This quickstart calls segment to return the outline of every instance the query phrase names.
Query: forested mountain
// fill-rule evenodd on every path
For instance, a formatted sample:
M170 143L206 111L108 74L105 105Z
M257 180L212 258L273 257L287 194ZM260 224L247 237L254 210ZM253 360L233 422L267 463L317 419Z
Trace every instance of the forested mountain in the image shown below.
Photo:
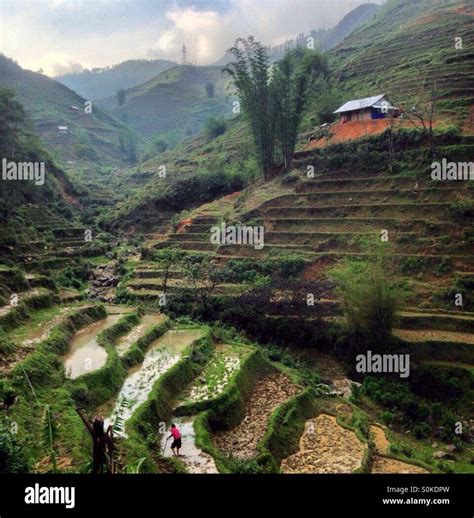
M176 63L166 60L129 60L110 67L87 69L77 73L73 73L56 76L55 79L89 100L94 100L115 95L121 89L127 89L150 80L161 72L173 67Z

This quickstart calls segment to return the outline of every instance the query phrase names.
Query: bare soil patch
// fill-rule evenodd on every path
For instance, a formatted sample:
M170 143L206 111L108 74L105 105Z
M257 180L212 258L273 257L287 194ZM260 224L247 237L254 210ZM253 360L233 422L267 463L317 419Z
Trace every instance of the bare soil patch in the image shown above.
M284 460L281 465L282 472L291 474L300 473L351 473L361 466L367 446L356 437L355 433L340 426L336 421L335 417L326 414L322 414L305 422L305 430L300 440L300 451Z
M373 458L372 470L372 474L425 474L430 472L423 468L397 460L384 457L377 455Z
M213 436L214 444L223 451L229 453L236 458L247 459L257 455L257 445L264 435L266 431L268 419L273 412L279 405L299 392L299 388L295 385L284 375L280 373L274 373L261 379L257 382L247 407L245 416L239 425L231 430L216 432Z

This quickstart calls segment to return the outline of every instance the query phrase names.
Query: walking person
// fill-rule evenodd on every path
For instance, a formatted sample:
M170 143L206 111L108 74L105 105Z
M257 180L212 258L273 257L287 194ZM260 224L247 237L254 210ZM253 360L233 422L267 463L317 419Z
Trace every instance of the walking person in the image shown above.
M170 430L171 434L168 438L169 440L172 436L173 440L173 441L171 445L171 449L173 453L175 456L179 456L179 451L182 445L181 434L179 430L174 423L173 423Z

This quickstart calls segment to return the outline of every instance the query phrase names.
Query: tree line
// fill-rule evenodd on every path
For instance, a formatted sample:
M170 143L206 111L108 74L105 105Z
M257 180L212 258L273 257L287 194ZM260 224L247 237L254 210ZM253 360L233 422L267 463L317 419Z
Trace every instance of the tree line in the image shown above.
M269 180L274 173L277 159L285 172L291 168L299 128L308 99L307 93L310 85L320 78L327 79L330 74L326 58L317 52L299 47L288 52L283 59L274 64L270 64L269 49L250 36L248 39L238 38L229 52L235 59L224 68L225 72L231 75L243 112L249 123L255 146L259 166L263 180Z

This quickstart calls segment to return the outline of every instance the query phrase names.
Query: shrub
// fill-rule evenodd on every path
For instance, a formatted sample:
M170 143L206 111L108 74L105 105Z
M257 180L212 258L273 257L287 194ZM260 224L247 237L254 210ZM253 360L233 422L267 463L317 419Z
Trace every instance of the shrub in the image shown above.
M426 423L417 423L413 428L413 432L414 436L418 439L422 439L430 436L431 432L431 430L430 426Z
M3 330L0 327L0 353L4 355L6 355L14 351L15 347L14 343L10 340Z
M24 450L20 447L15 438L6 425L6 421L0 421L0 473L24 473L29 471L28 461L24 455Z
M449 209L452 216L462 222L465 218L470 218L474 217L474 202L471 200L467 200L451 204Z
M204 132L206 136L210 141L225 133L227 128L227 124L224 118L218 118L212 117L207 120L204 128Z
M384 411L382 414L381 418L384 424L389 425L393 422L393 417L394 419L393 413L389 411Z
M388 278L387 270L382 260L373 260L359 261L351 259L334 268L330 273L331 278L336 282L336 290L341 300L349 335L360 336L367 342L376 347L391 341L391 332L396 321L396 313L401 301L402 293Z
M260 474L264 472L263 468L254 460L235 459L231 461L231 470L233 473L244 474Z

